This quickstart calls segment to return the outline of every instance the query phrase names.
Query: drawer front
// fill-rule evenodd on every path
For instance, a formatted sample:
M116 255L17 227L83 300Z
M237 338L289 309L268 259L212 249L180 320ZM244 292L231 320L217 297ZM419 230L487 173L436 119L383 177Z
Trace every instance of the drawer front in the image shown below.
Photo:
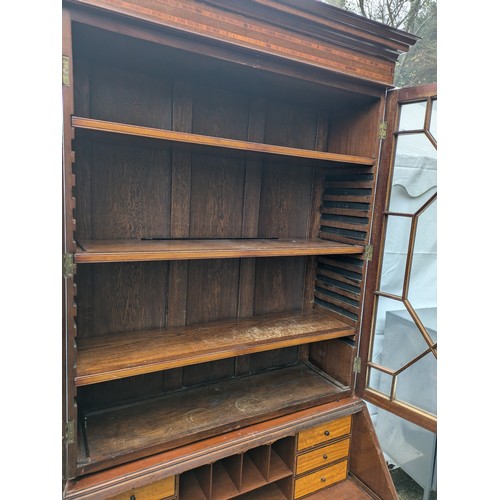
M323 424L299 433L298 435L297 448L299 451L316 445L321 444L330 440L350 433L351 429L351 415Z
M315 450L297 456L296 463L296 474L298 475L303 473L328 464L348 456L349 453L350 439L348 438L338 442L327 445Z
M347 475L347 460L325 468L295 480L294 495L294 499L297 499L314 492L330 486L342 480L346 479Z
M131 498L137 500L161 500L173 496L175 493L175 476L170 477L139 488L136 488L127 492L111 498L110 500L130 500Z

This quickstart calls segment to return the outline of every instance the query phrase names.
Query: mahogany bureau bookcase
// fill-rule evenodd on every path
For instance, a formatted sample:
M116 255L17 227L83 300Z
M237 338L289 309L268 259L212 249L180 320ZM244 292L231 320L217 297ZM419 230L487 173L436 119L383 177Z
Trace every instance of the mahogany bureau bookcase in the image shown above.
M386 90L392 86L395 61L417 38L314 0L63 0L64 223L64 316L63 499L265 499L397 498L364 402L354 392L365 272L378 161L379 123L383 118Z

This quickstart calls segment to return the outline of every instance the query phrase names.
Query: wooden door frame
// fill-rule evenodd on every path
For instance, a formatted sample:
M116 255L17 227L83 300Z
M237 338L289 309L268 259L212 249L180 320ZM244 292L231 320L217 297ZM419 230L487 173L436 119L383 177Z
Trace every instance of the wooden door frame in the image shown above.
M393 173L395 150L395 139L399 121L400 104L431 98L437 98L437 83L419 86L392 90L387 93L385 119L387 126L386 138L383 142L380 155L375 197L373 210L376 215L373 219L370 238L370 242L373 246L373 259L367 263L366 276L366 285L364 295L364 305L361 322L360 332L359 355L361 359L361 370L356 379L356 394L364 400L428 430L435 433L437 429L437 418L399 401L391 401L389 397L371 389L366 385L368 369L367 364L370 355L371 335L376 312L375 292L380 282L385 236L386 217L383 216L391 193L390 189Z

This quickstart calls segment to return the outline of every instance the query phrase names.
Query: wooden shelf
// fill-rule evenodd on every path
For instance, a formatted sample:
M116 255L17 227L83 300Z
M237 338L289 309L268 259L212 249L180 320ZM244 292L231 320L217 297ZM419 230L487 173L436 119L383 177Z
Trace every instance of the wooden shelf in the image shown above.
M80 456L80 465L84 465L87 473L146 456L259 422L331 401L347 396L350 390L308 364L300 364L171 392L163 396L103 410L83 411L82 426L82 436L87 456Z
M346 336L354 335L355 329L326 313L319 310L308 310L304 312L283 313L240 319L220 321L200 325L118 334L78 340L77 376L75 380L76 386L86 385L225 358Z
M75 128L123 135L157 139L171 142L228 149L257 153L262 153L289 157L328 161L332 162L371 166L375 166L375 159L373 158L311 150L238 140L161 129L127 124L73 116L71 125Z
M105 240L95 240L78 242L82 250L75 253L75 263L82 263L127 262L136 261L213 259L255 257L326 255L351 254L362 254L365 246L353 245L318 239L271 239L203 239Z

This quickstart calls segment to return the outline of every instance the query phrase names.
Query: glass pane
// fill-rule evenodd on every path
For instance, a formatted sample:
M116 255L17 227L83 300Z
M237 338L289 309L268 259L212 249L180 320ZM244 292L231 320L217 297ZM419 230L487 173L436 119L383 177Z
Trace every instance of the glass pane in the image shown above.
M376 407L372 407L371 419L374 423L375 429L386 459L391 467L391 474L397 486L401 480L405 480L408 485L408 476L417 483L420 496L408 496L408 498L424 498L432 500L437 498L436 492L437 490L435 469L436 459L436 435L391 413Z
M437 99L436 99L432 101L432 104L431 117L429 130L432 135L436 140L437 142Z
M423 321L419 310L422 308L436 308L437 302L437 199L418 216L417 223L417 227L408 294L408 298L412 306ZM434 317L432 327L435 329L436 322Z
M377 309L376 324L376 332L372 352L372 361L392 370L397 370L405 365L415 357L426 350L428 346L404 305L398 301L383 297L379 297Z
M431 352L412 365L398 375L395 396L397 400L414 406L434 415L436 415L436 388L437 382L436 378L437 370L437 359Z
M411 225L411 217L389 216L387 226L381 277L380 286L381 291L401 296L403 292L403 284L406 265L407 254Z
M402 135L397 138L396 152L394 164L391 198L389 207L391 211L409 213L414 213L436 191L437 181L437 154L436 150L425 134L414 134Z
M399 131L414 130L420 130L424 129L425 116L427 103L426 100L422 102L417 102L413 103L403 104L400 109L400 114Z
M369 367L370 373L368 385L369 387L382 393L389 397L391 390L393 377L381 371L371 367Z

